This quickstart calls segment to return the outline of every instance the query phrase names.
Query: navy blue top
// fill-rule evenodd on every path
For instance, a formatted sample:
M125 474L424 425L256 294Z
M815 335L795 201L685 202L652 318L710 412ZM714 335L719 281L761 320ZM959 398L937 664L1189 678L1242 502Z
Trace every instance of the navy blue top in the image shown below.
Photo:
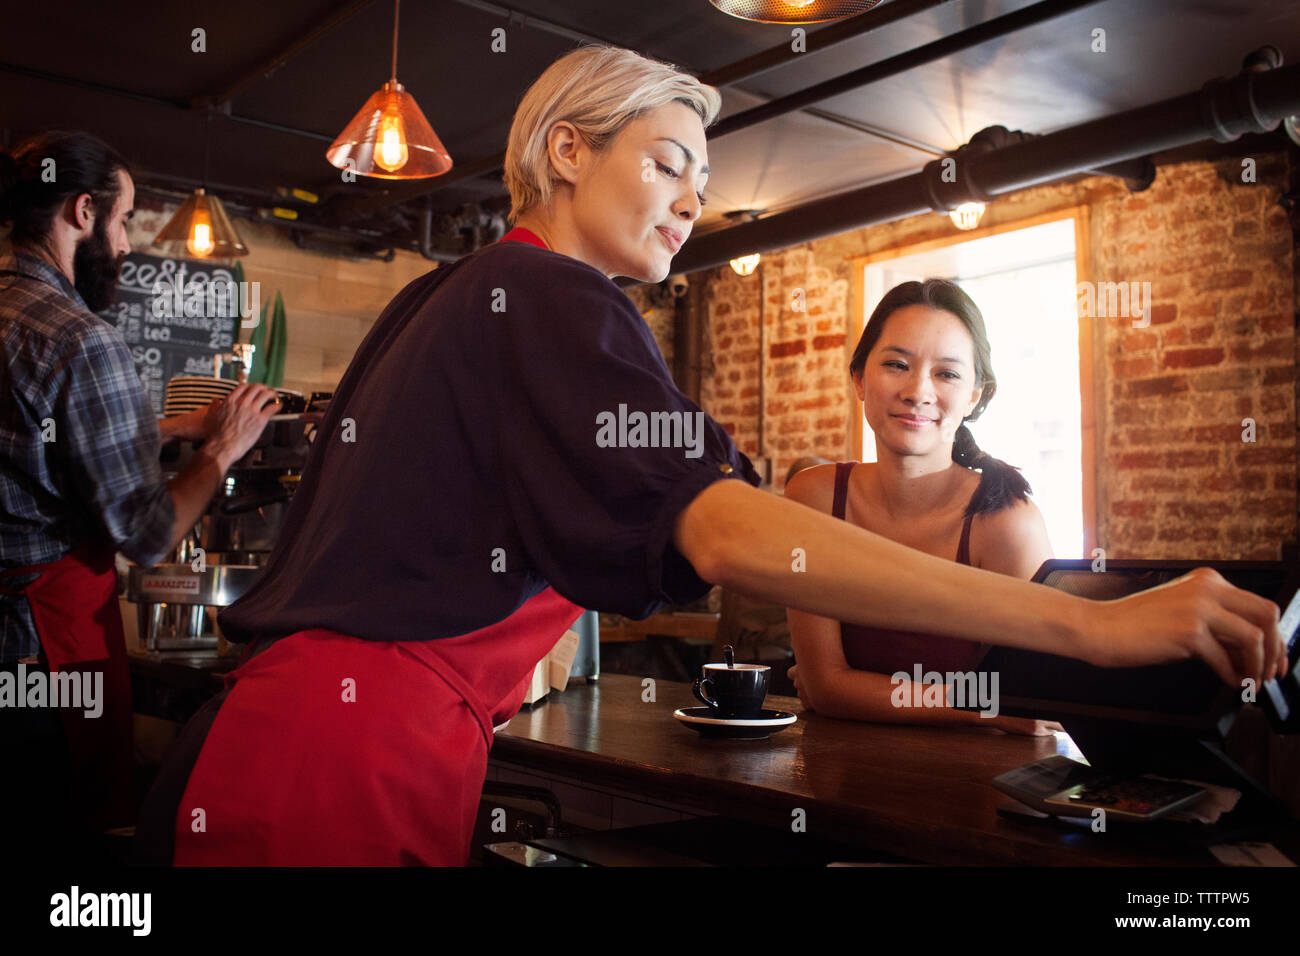
M626 295L602 273L573 258L538 247L532 234L517 228L506 239L412 281L389 304L361 345L335 393L268 564L249 593L219 615L227 637L241 642L319 627L371 640L425 640L459 635L501 621L549 584L562 596L585 608L644 618L666 603L689 603L709 588L671 542L674 520L691 500L714 481L737 476L757 486L760 477L723 430L677 389L645 322ZM621 444L611 447L621 403L627 413L680 413L704 424L702 454L684 447L628 447L642 442L635 429L623 428Z

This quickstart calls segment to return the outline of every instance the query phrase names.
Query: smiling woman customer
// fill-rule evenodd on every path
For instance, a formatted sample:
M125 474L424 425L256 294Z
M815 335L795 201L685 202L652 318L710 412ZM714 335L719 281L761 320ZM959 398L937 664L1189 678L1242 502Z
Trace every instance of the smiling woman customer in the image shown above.
M225 691L188 724L148 800L138 834L152 858L191 864L459 864L465 862L494 727L514 715L532 669L584 607L642 618L663 604L699 598L712 583L841 620L1046 648L1105 664L1157 662L1201 654L1227 679L1273 670L1280 652L1276 607L1202 572L1168 588L1106 605L936 559L753 488L758 476L721 427L706 417L703 447L602 447L597 422L619 408L693 418L700 410L677 390L641 316L609 277L661 281L699 214L707 166L705 128L719 113L718 93L672 68L618 48L586 47L562 57L528 90L513 120L505 167L516 227L502 241L414 281L393 299L361 346L334 397L275 549L255 588L220 617L226 634L253 647ZM807 552L807 573L791 573L794 548Z
M786 497L909 546L968 565L1028 579L1052 554L1041 513L1029 497L1030 487L1017 469L979 450L966 423L980 418L998 390L984 319L978 307L957 284L943 279L904 282L885 294L867 322L848 368L876 445L876 462L844 462L807 469L786 485ZM955 673L975 670L984 650L980 644L966 639L860 626L794 610L788 611L797 666L790 671L803 704L821 715L883 722L981 725L1015 733L1044 734L1061 727L1056 722L1001 716L990 717L946 707L894 707L895 693L910 701L911 690L893 680L898 673Z

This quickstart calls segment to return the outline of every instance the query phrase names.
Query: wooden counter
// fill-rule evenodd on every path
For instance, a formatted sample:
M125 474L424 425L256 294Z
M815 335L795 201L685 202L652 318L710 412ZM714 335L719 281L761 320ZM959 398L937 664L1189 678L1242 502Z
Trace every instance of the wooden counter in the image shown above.
M657 680L654 702L643 702L641 678L604 674L596 684L575 684L532 710L521 712L496 736L493 763L551 773L678 806L789 830L795 809L805 811L807 833L925 863L1000 865L1215 865L1207 849L1156 840L1159 830L1112 823L1108 832L1001 816L998 809L1024 809L991 786L993 776L1055 753L1070 753L1070 741L1063 735L1032 738L977 728L939 729L842 721L803 713L797 698L769 697L766 705L800 714L797 724L763 741L704 740L671 717L675 708L696 705L688 685ZM1271 837L1279 849L1300 863L1300 845L1293 831Z

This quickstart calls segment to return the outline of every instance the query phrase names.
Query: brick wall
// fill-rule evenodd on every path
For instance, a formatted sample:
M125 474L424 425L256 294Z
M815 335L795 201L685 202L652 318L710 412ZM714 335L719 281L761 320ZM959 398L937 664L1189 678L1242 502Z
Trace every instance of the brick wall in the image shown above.
M1094 318L1098 542L1113 557L1273 558L1281 543L1298 535L1297 476L1300 471L1297 436L1298 289L1294 231L1277 200L1297 174L1293 153L1258 157L1257 183L1241 183L1241 159L1162 166L1152 188L1132 196L1115 180L1092 178L1027 190L990 204L981 226L994 226L1073 206L1089 207L1091 281L1150 282L1154 305L1149 329L1134 329L1130 318ZM779 489L789 464L802 455L847 459L856 409L846 366L861 329L861 316L848 314L852 258L955 234L947 218L931 214L845 233L763 257L765 453L775 459L773 473ZM703 405L750 455L759 453L759 275L742 278L723 266L691 279L705 282ZM1243 418L1255 419L1256 442L1242 442ZM795 289L805 289L806 314L793 309Z
M1150 191L1097 204L1094 266L1102 276L1152 281L1153 305L1150 329L1135 329L1124 319L1105 319L1108 437L1101 466L1107 482L1109 535L1115 555L1177 557L1221 551L1224 557L1275 558L1278 544L1296 534L1296 321L1292 230L1277 200L1288 173L1283 155L1260 160L1257 184L1242 184L1240 159L1184 165L1163 171ZM1255 441L1242 440L1250 420L1255 423Z
M758 410L760 394L759 367L760 319L767 358L763 368L762 391L765 412L763 452L782 470L799 457L845 448L848 422L844 394L848 280L817 262L813 249L804 247L766 258L760 270L749 277L738 276L730 269L716 270L706 293L709 314L707 350L712 354L713 374L702 379L702 403L750 455L760 455Z
M650 287L645 285L633 285L627 287L624 291L645 320L670 371L674 368L674 337L676 318L676 310L672 302L665 302L661 296L651 296Z

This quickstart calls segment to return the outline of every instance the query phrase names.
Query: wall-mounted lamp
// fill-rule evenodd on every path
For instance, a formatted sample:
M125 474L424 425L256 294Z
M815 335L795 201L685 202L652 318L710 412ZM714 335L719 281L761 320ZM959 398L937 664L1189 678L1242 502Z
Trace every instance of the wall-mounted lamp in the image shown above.
M731 259L730 264L733 270L740 276L748 276L754 273L760 263L761 257L757 252ZM724 213L724 217L732 223L743 223L756 221L765 210L755 209L737 209Z

